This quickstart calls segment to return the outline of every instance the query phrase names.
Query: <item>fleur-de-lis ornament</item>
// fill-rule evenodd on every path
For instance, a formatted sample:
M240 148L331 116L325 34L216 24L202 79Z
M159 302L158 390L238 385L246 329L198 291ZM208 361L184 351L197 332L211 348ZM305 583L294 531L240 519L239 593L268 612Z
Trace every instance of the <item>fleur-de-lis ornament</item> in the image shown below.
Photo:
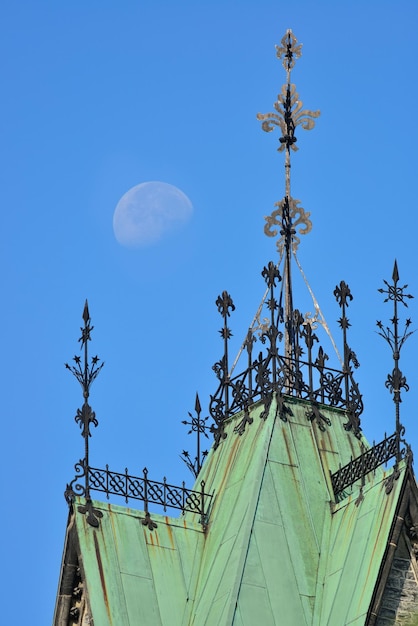
M276 127L280 128L280 132L278 152L285 152L285 194L283 199L275 204L275 209L271 215L265 218L267 222L264 229L267 236L276 236L280 233L277 245L280 257L284 257L284 268L283 277L285 300L284 309L286 330L285 339L285 356L290 359L295 355L294 336L291 331L291 325L293 317L293 306L291 268L291 256L295 253L300 241L298 235L307 234L311 229L310 213L305 211L300 205L300 201L292 198L290 187L290 152L298 149L296 145L297 139L295 133L298 126L306 130L312 129L320 112L304 109L295 86L291 81L291 74L296 60L301 56L302 50L291 30L287 30L281 41L280 45L276 47L277 57L282 60L283 66L286 72L287 81L282 87L274 106L275 112L257 114L257 119L262 122L262 129L267 132L271 132ZM299 230L297 235L297 226Z
M99 525L98 518L102 516L101 512L93 508L90 496L89 479L89 437L91 436L90 425L98 426L98 421L94 412L88 402L91 386L101 370L104 364L97 355L91 358L89 363L88 348L88 343L91 339L91 333L93 329L91 322L87 300L86 300L82 316L84 323L79 340L83 354L83 359L77 355L73 357L74 365L65 364L66 368L73 374L82 387L84 401L81 409L77 409L75 420L81 429L81 434L84 440L85 456L76 465L76 478L67 486L65 494L67 501L72 502L75 496L74 489L86 498L86 504L78 508L79 512L85 513L89 524L96 527ZM85 480L84 488L74 483L83 476Z
M388 344L392 351L394 366L391 373L388 374L385 385L393 395L393 400L395 404L395 409L397 444L398 448L396 461L399 462L401 456L400 445L400 441L401 437L404 433L404 428L400 421L401 390L409 391L409 388L406 379L399 367L400 356L402 348L406 341L415 331L409 330L412 323L411 318L407 318L405 322L403 332L400 332L398 312L398 303L407 308L407 300L413 298L413 296L404 292L408 285L399 286L399 274L396 260L395 259L392 277L392 284L384 280L385 288L378 289L379 292L386 295L384 302L393 301L393 316L390 321L393 327L385 326L381 321L377 321L377 325L379 329L378 333Z
M303 129L308 130L312 129L315 124L315 119L320 116L320 111L311 111L307 109L303 109L303 103L299 98L295 85L291 83L291 72L295 64L295 59L300 57L302 53L301 50L302 46L297 44L297 40L289 28L281 41L281 45L276 47L277 57L282 60L285 69L287 74L287 83L283 85L276 101L273 105L276 113L257 114L257 119L262 122L262 129L267 132L271 132L276 126L280 128L281 132L279 151L281 152L287 149L297 150L295 131L296 127L300 125Z

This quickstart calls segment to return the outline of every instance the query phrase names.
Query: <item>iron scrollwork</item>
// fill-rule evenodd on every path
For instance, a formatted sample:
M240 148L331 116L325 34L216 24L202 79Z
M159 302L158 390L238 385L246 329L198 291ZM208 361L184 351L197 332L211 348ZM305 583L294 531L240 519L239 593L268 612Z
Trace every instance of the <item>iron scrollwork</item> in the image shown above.
M188 413L190 420L183 420L182 423L190 427L188 434L196 433L196 455L193 461L188 451L184 450L180 456L196 479L198 475L204 460L208 453L208 450L201 451L201 436L208 438L207 432L208 428L206 423L210 417L201 418L201 406L198 394L196 394L195 409L195 415Z
M88 401L91 386L101 370L104 364L97 355L89 360L88 351L88 343L91 339L92 327L87 300L86 300L82 316L84 323L79 340L83 354L83 359L78 355L73 357L74 365L65 364L66 368L71 372L82 387L84 401L81 409L77 409L75 420L80 427L82 436L84 440L84 457L75 466L76 476L67 486L65 493L66 500L70 503L74 502L75 494L86 498L86 504L78 507L78 511L86 515L87 522L92 526L97 527L102 513L93 507L90 495L90 483L89 476L90 472L89 459L89 439L91 435L91 425L97 427L98 421ZM84 478L84 486L77 482L80 478Z
M401 457L401 443L405 430L400 421L401 390L408 391L409 389L406 379L399 366L400 357L403 346L407 340L415 331L410 331L411 319L407 318L405 322L403 332L400 331L398 305L402 304L407 309L407 300L412 299L412 295L404 292L408 285L399 286L399 274L396 260L395 259L392 275L392 284L384 280L385 288L378 289L378 292L386 295L384 302L393 302L393 316L391 319L392 327L384 326L381 321L377 321L377 325L379 329L378 333L388 344L391 349L394 365L391 373L388 374L385 385L393 396L393 401L395 404L395 431L397 434L397 445L396 464L394 474L397 474L397 465Z
M292 230L292 251L295 252L300 244L300 238L296 235L299 226L299 235L304 235L309 233L312 228L312 223L310 219L310 212L304 210L300 205L300 200L286 197L273 205L277 207L271 215L265 217L266 223L264 227L264 233L269 237L276 237L279 231L281 236L276 243L277 248L280 254L282 254L285 246L285 237L286 230L283 226L283 220L286 219L290 221Z
M214 421L212 428L215 438L215 449L226 435L224 428L225 420L242 410L243 416L234 431L241 435L251 423L250 406L260 400L264 405L260 416L265 419L269 412L273 397L277 398L278 414L284 422L291 414L285 398L289 396L308 400L311 404L306 419L316 423L321 430L330 425L330 421L321 409L320 405L342 408L348 417L345 427L358 437L360 433L360 415L363 409L362 397L351 368L359 366L356 355L347 344L347 330L350 325L346 315L346 307L352 296L347 284L343 282L334 291L342 311L339 322L343 332L344 352L343 371L330 368L326 362L330 359L319 344L315 355L315 345L319 343L314 327L314 321L295 309L291 321L292 357L280 354L279 346L285 336L279 326L285 323L275 291L282 281L276 265L271 262L261 271L269 291L265 303L270 318L261 335L260 339L265 348L254 358L253 354L256 338L253 331L249 330L244 344L247 354L247 367L239 374L228 373L228 345L225 338L231 336L229 329L223 333L225 354L214 366L220 385L210 401L210 413ZM227 313L223 307L224 320Z
M320 115L320 111L311 111L306 109L302 109L303 104L296 91L295 85L291 83L291 72L295 64L295 59L301 57L301 45L297 45L297 39L289 28L281 41L281 46L276 46L277 57L283 59L282 63L287 75L287 81L282 87L281 92L278 96L274 106L276 113L257 114L257 119L262 122L262 129L267 132L271 132L275 126L280 127L281 133L279 151L292 149L294 152L298 149L296 145L295 129L299 124L304 130L309 130L313 128L315 124L315 119Z
M184 482L180 487L168 483L165 476L161 482L148 479L148 469L144 468L142 477L130 475L126 468L124 473L112 472L106 464L105 469L91 467L89 474L89 490L105 493L108 500L111 495L122 496L127 504L131 500L140 500L143 504L145 514L149 516L149 504L155 504L161 506L165 512L169 508L177 509L185 512L198 513L203 523L206 523L209 506L212 496L205 492L205 483L201 480L201 491L187 489Z
M357 384L354 379L353 375L352 366L357 369L359 366L359 362L355 353L348 345L347 335L350 323L346 313L349 305L353 298L350 288L345 281L341 281L335 288L334 295L341 310L341 315L338 321L343 333L344 359L343 366L345 393L345 407L347 411L348 421L345 425L346 430L352 430L355 435L359 438L361 430L359 418L363 410L363 401Z

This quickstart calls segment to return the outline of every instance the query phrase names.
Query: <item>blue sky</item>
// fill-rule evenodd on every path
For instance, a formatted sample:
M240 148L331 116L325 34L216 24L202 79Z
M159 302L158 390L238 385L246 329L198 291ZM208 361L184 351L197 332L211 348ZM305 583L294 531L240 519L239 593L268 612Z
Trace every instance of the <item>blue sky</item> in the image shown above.
M154 481L166 475L171 483L193 482L178 456L183 448L194 449L181 422L193 408L197 390L204 410L217 382L211 366L222 356L221 319L214 304L218 294L227 288L237 305L229 323L234 335L231 349L237 351L264 292L262 266L277 258L274 242L263 234L264 220L284 193L283 157L276 152L278 134L263 134L255 114L270 111L286 76L273 48L289 27L304 46L292 76L305 107L322 112L313 131L297 133L299 149L292 161L292 193L311 214L314 229L301 242L299 257L337 343L342 344L336 321L340 314L332 293L340 279L349 283L354 297L348 312L352 325L349 338L362 366L357 374L366 405L362 423L367 438L379 440L394 429L394 406L384 383L392 365L390 349L376 333L375 320L387 321L392 313L377 290L391 276L395 256L408 291L418 297L416 182L418 127L415 105L417 99L418 7L411 2L245 2L41 2L4 3L0 23L1 226L0 230L3 304L1 308L3 401L1 549L5 566L3 622L46 625L52 621L67 515L63 492L84 449L74 415L82 403L81 390L63 366L77 351L83 304L88 297L94 327L92 348L106 363L92 389L91 404L100 423L91 440L91 464L139 474L145 465ZM118 244L112 232L112 216L119 198L134 185L157 180L177 186L190 198L195 212L185 227L146 249L127 249ZM417 451L418 431L415 415L418 387L414 365L418 334L404 346L400 365L411 387L400 409L409 440ZM408 313L418 329L417 301L411 300ZM305 298L303 286L295 283L295 301Z

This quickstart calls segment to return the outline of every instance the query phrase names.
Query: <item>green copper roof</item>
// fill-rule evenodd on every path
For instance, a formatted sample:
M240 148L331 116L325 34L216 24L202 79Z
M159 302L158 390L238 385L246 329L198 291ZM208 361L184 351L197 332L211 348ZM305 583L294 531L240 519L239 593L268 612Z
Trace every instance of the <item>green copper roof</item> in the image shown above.
M101 626L113 625L148 624L157 626L161 624L180 624L186 607L196 554L201 550L204 537L200 525L159 515L151 515L157 526L152 532L142 524L144 514L132 509L94 502L94 506L103 512L99 528L95 530L87 524L85 515L76 512L75 518L76 530L87 592L95 622Z
M242 415L231 418L226 426L226 439L210 452L197 481L205 480L205 490L214 496L207 529L204 533L197 514L186 513L178 519L152 514L156 527L153 531L142 523L144 513L124 507L94 503L103 513L99 527L93 529L74 505L74 532L88 600L95 624L124 626L140 624L180 626L252 626L256 623L317 626L351 624L364 624L389 539L405 476L404 468L389 495L384 488L385 473L380 469L366 477L361 496L359 483L340 503L336 503L331 486L330 474L364 451L365 442L344 429L345 415L341 410L320 407L321 413L332 423L322 431L317 423L307 420L308 402L287 398L286 403L291 412L286 423L280 420L274 399L266 420L260 418L264 406L255 404L251 411L252 422L241 436L233 432Z
M369 506L374 511L377 502L368 495L359 507L354 505L354 494L332 512L333 494L331 490L329 473L362 453L365 443L344 430L345 414L322 406L321 411L332 423L324 432L308 421L306 414L309 403L287 399L292 414L286 423L280 421L273 403L267 420L260 420L261 406L252 412L253 423L241 437L232 432L241 417L239 416L228 425L227 438L208 458L202 473L208 491L215 490L216 496L201 567L206 571L205 582L197 594L195 604L195 624L254 624L256 619L267 624L283 623L290 624L345 623L321 621L321 615L331 614L332 608L324 604L330 568L333 574L333 561L327 558L331 537L341 525L345 509L355 509L353 516L365 514ZM389 531L391 522L390 515L386 524L366 516L365 523L373 520L378 542ZM346 552L354 550L346 535L342 543L335 542L344 558L348 558ZM375 581L370 579L370 589L362 589L363 596L370 600ZM369 478L367 486L383 479L381 471L379 477ZM344 567L339 579L341 585L348 584L344 577ZM396 488L391 495L390 502L396 503ZM377 499L383 495L380 483ZM347 600L353 602L354 589ZM389 501L386 495L383 501L385 507ZM359 539L359 550L365 550ZM209 616L207 622L203 622L204 614ZM345 533L350 534L350 522Z
M322 607L318 607L317 624L364 624L370 603L370 598L374 588L387 545L405 475L404 467L390 494L386 494L382 476L364 489L364 499L357 504L351 497L341 504L332 516L330 531L324 539L323 551L326 556L326 566L323 579L324 587Z

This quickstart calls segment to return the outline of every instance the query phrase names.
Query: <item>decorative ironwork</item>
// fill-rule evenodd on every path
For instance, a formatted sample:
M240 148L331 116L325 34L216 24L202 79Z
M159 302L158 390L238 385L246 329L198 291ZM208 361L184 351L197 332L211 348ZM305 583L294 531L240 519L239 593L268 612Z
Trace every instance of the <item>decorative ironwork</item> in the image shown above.
M262 122L262 129L267 132L272 131L276 126L280 128L281 132L279 152L285 151L285 194L283 199L275 204L276 208L270 216L266 217L265 233L269 236L276 236L280 229L280 236L277 245L280 256L284 258L283 282L284 286L284 316L286 321L285 332L285 348L284 353L287 359L295 358L295 346L292 342L294 335L291 330L293 315L293 303L291 265L292 257L295 253L300 241L296 230L299 225L299 234L307 234L311 229L310 213L299 206L300 201L292 198L290 187L290 170L291 166L290 151L297 151L295 131L297 126L301 126L305 131L314 128L315 120L319 115L319 111L314 112L303 108L303 104L296 91L295 85L291 83L291 72L295 64L295 60L301 56L301 48L291 30L287 30L281 41L281 45L276 47L277 55L282 61L287 77L287 81L274 104L275 113L257 114L257 119Z
M209 410L215 424L212 428L215 438L215 449L225 436L224 423L231 415L243 411L243 417L234 430L241 435L252 421L249 408L255 402L260 400L265 405L260 417L267 417L273 396L277 396L278 414L283 421L287 420L290 413L286 404L286 395L310 400L310 409L307 413L307 419L316 423L321 430L330 425L329 419L322 414L319 404L342 408L346 413L348 420L344 427L358 435L360 431L360 415L363 409L362 398L352 374L352 366L357 367L358 362L354 352L348 347L347 338L348 320L346 316L346 307L352 298L349 288L343 281L334 291L342 310L340 324L343 334L345 360L343 371L327 367L328 356L320 345L314 355L318 338L314 332L312 319L304 318L296 308L291 320L286 320L281 303L282 296L276 298L275 289L281 287L281 277L276 265L271 261L262 271L268 290L265 303L270 319L264 326L260 339L266 350L253 355L257 338L250 329L244 344L247 355L247 364L242 372L235 375L228 373L228 345L225 337L231 337L231 331L224 324L224 357L213 366L219 380L219 385L215 394L211 396ZM292 349L292 357L279 353L279 346L287 334L290 338ZM226 308L222 307L221 312L226 320Z
M399 274L396 260L395 259L392 277L392 285L385 280L386 289L380 287L379 292L386 295L384 302L392 301L394 309L393 316L391 320L392 328L383 325L382 321L377 321L377 325L379 329L378 334L387 342L391 349L394 363L392 373L388 375L385 385L393 395L393 399L395 406L396 432L398 436L398 448L396 461L399 462L401 453L400 448L401 436L404 434L405 430L400 421L401 390L409 391L409 387L404 376L399 367L400 354L403 346L406 341L415 331L408 330L412 322L410 318L406 319L403 332L404 333L400 333L398 311L398 302L407 308L407 304L406 299L413 299L412 295L404 293L408 285L399 286Z
M331 421L325 416L320 412L319 407L317 402L313 400L309 408L306 413L307 419L312 422L315 421L321 431L326 431L324 424L331 427Z
M276 45L276 56L280 59L282 59L282 64L287 73L292 70L295 64L295 59L301 58L302 52L302 44L297 44L297 40L290 29L288 29L283 37L281 41L281 45Z
M358 437L360 433L360 416L363 410L362 396L353 376L353 369L359 365L356 355L348 345L347 332L350 325L345 311L352 297L348 284L341 282L334 292L342 311L339 323L343 334L344 356L342 371L327 366L329 358L320 345L315 331L319 317L324 328L330 334L314 297L315 315L303 315L293 306L291 263L293 257L299 266L296 255L300 235L307 234L312 226L309 213L300 206L300 201L292 198L290 190L290 152L296 150L295 131L298 125L307 130L313 128L320 111L305 110L290 77L296 61L301 55L301 47L289 29L276 49L286 71L287 81L274 105L275 112L256 115L262 123L262 129L270 133L277 125L281 131L279 152L285 152L285 195L275 206L273 213L266 218L265 233L278 238L277 245L284 268L281 276L278 264L271 261L262 271L267 289L239 354L247 352L247 365L241 373L234 374L237 358L229 372L228 342L232 335L226 321L234 307L230 296L225 291L215 303L225 322L221 334L224 341L224 355L213 367L219 381L218 389L210 398L209 412L214 421L212 428L216 448L226 436L224 425L228 418L239 412L243 415L234 430L241 435L252 422L250 406L259 400L263 405L260 417L265 420L275 397L278 416L286 422L292 410L285 402L288 395L309 401L306 418L322 430L332 424L320 405L342 408L348 419L344 426ZM260 351L255 349L256 335L266 349ZM263 306L267 309L268 317L262 317ZM277 286L281 292L275 294Z
M194 416L189 412L190 421L184 420L182 423L191 427L187 434L196 433L196 455L193 461L188 451L184 450L180 456L194 476L197 478L204 460L208 454L208 450L201 451L201 434L208 438L206 431L208 427L206 423L210 417L201 418L201 406L198 394L196 394L195 409L196 416Z
M180 487L169 484L164 476L163 482L151 481L148 477L148 470L144 468L142 477L131 476L125 468L125 473L111 472L107 465L105 470L89 466L89 448L90 426L99 424L88 402L90 387L104 365L97 356L92 357L89 363L88 352L88 343L91 339L92 327L87 300L83 312L84 327L82 327L80 341L84 356L83 360L78 355L73 358L75 365L65 364L82 386L84 402L82 408L77 410L75 421L80 426L85 443L85 457L75 464L75 478L67 485L64 496L69 504L73 503L77 495L85 499L85 505L78 505L78 511L86 515L87 522L92 526L99 527L99 519L104 516L101 511L93 507L91 491L105 492L107 499L110 495L123 496L126 502L130 499L142 501L145 513L142 524L152 530L158 526L151 518L148 508L149 503L161 505L165 511L170 508L199 514L202 525L206 526L211 495L204 492L205 482L201 481L201 491L187 489L184 482ZM197 418L193 418L190 413L192 430L198 433L198 452L194 467L199 469L206 452L200 454L200 434L206 430L205 422L208 418L200 419L201 408L198 396L196 396L196 408ZM225 297L219 305L221 311L225 306L225 317L229 314L228 309L234 305Z
M302 110L303 104L296 92L296 87L291 82L291 71L294 66L294 59L301 57L301 45L296 45L297 41L291 30L288 30L281 41L281 46L276 46L277 57L283 59L283 65L287 74L287 84L283 85L277 100L273 105L277 113L257 114L257 118L262 122L262 129L267 132L271 132L275 126L279 127L282 133L280 141L279 151L287 150L291 149L295 151L298 149L295 144L297 140L294 134L296 126L300 125L303 129L308 130L312 129L315 124L314 119L320 115L319 111Z
M146 526L150 531L152 531L156 528L158 527L157 523L152 520L149 512L147 512L145 516L141 521L142 525Z
M399 437L397 432L388 437L378 444L372 447L364 453L347 464L331 475L331 481L335 497L338 499L345 490L357 481L398 455L399 443ZM401 450L402 455L405 455L405 450Z
M99 519L103 517L103 513L98 509L94 508L90 496L86 500L86 504L78 506L78 511L81 513L86 515L87 521L91 526L95 527L99 527Z
M224 395L220 398L211 397L211 414L215 422L211 427L211 431L214 435L215 441L215 447L219 446L220 441L226 437L223 426L223 422L224 408L229 411L229 373L228 350L228 340L231 338L232 334L227 324L227 319L230 315L230 310L236 310L231 297L225 290L217 299L216 304L219 312L222 316L224 323L223 327L219 332L224 341L224 355L221 360L214 364L213 369L221 383L221 387Z
M296 92L296 87L291 82L291 72L294 66L295 59L301 57L301 45L297 45L297 41L291 30L288 30L282 39L281 46L276 46L277 57L282 60L283 66L286 71L287 81L283 86L277 100L274 104L276 113L257 114L257 119L262 122L262 129L267 132L271 132L277 126L281 131L280 144L278 150L280 152L285 151L286 156L285 161L286 185L285 198L291 200L290 187L290 150L297 151L295 129L299 125L307 131L314 127L316 118L320 115L319 111L302 110L303 104Z
M281 152L286 149L299 150L295 144L297 140L295 133L296 126L300 125L304 130L310 130L314 127L315 123L314 119L320 116L320 111L301 110L304 103L301 101L294 85L289 83L283 86L277 100L274 104L277 113L257 114L257 118L262 122L262 129L267 132L271 132L277 125L283 133L279 140L281 144L277 150Z
M164 511L171 508L199 514L203 525L207 523L209 505L213 496L204 492L205 482L201 482L201 490L197 491L186 488L184 481L180 487L168 484L165 476L162 482L153 481L148 478L148 469L144 468L142 477L133 476L129 474L127 469L122 473L110 471L107 464L105 470L93 467L88 467L88 473L85 472L84 460L81 460L76 466L77 475L67 487L65 494L66 499L71 504L74 500L76 495L86 498L86 505L78 507L79 512L86 514L89 525L98 526L99 522L95 518L104 516L100 510L93 508L90 491L105 492L107 500L112 495L124 497L126 504L130 500L142 500L145 513L149 515L148 507L149 503L156 504L162 506ZM78 480L83 478L88 476L88 483L77 483Z
M352 365L357 369L359 364L356 354L349 346L347 340L347 333L350 323L346 315L346 309L353 298L349 287L343 280L336 287L334 291L334 295L341 309L342 314L338 322L343 333L344 359L343 366L343 370L345 378L345 395L348 400L347 407L349 420L345 425L346 430L352 430L356 436L360 436L360 422L358 418L359 412L359 403L362 409L362 398L357 385L353 378Z
M79 496L86 497L86 493L93 491L105 493L108 500L111 495L122 496L127 504L131 500L138 500L142 502L145 513L149 515L149 504L154 504L162 506L165 512L168 508L199 514L202 524L206 523L212 495L205 493L205 484L203 480L200 484L200 491L188 489L183 481L182 486L175 486L168 483L165 476L162 482L149 480L148 475L148 469L144 468L142 477L130 475L126 468L124 473L112 472L107 465L105 469L89 467L87 487L81 484L73 484L67 495L68 500L73 502L76 492Z
M261 305L257 315L262 343L267 345L267 355L260 353L258 359L249 358L247 369L238 376L220 379L220 388L211 399L211 414L216 418L217 428L222 430L222 422L236 410L243 410L243 418L236 429L240 434L251 420L248 408L251 402L261 399L264 403L263 418L267 414L273 394L277 394L281 407L285 406L283 398L288 394L311 401L306 417L323 429L330 423L320 410L320 403L345 409L348 419L344 427L360 437L360 416L363 410L362 397L352 371L359 366L357 356L348 344L347 333L350 326L346 311L352 296L348 285L343 281L336 287L334 293L341 310L339 324L343 335L344 357L342 371L330 369L326 364L328 357L319 345L316 359L313 354L315 344L318 340L313 328L320 309L316 307L316 318L310 319L294 308L291 264L293 257L299 266L296 253L300 240L298 235L308 234L312 227L310 216L291 195L291 151L297 151L296 127L300 126L306 130L312 129L320 112L305 110L290 76L296 62L303 52L291 30L287 30L276 50L286 72L286 81L274 104L274 112L256 115L264 131L271 132L276 126L281 130L278 151L285 153L285 193L283 199L275 203L275 209L271 215L266 217L265 235L278 238L277 247L284 266L280 297L277 301L273 295L273 285L270 278L271 272L274 267L279 278L278 267L272 264L262 272L271 293L267 305L271 315L270 323L261 323ZM398 379L394 372L387 383L391 388L400 387L405 382L402 376ZM220 394L226 395L225 387L230 387L232 391L230 401L226 402ZM282 357L278 351L278 343L283 340Z
M286 198L274 204L277 208L271 215L265 217L266 223L264 227L264 233L270 237L276 237L279 231L275 226L280 227L280 231L281 237L277 240L276 244L280 257L283 253L285 248L286 236L288 229L283 228L283 222L291 224L291 242L292 252L295 253L300 243L300 238L296 235L297 227L299 227L299 235L304 235L309 233L312 228L312 223L310 219L310 212L305 211L302 207L298 206L301 201L292 198L286 199Z
M79 340L83 354L83 358L77 355L73 357L74 365L65 364L66 368L73 374L82 387L84 402L81 409L77 409L75 420L81 429L81 434L84 439L84 458L75 465L76 477L67 485L65 496L68 501L72 500L74 495L73 486L79 478L84 477L84 488L78 483L75 488L78 493L82 492L86 499L86 505L78 507L80 512L86 514L88 523L93 526L99 526L98 518L103 515L92 507L89 489L89 438L91 434L90 429L91 425L97 427L98 421L88 401L91 385L98 375L104 364L97 355L91 358L89 364L88 343L91 339L92 328L87 299L82 314L84 326L80 328L81 334Z

